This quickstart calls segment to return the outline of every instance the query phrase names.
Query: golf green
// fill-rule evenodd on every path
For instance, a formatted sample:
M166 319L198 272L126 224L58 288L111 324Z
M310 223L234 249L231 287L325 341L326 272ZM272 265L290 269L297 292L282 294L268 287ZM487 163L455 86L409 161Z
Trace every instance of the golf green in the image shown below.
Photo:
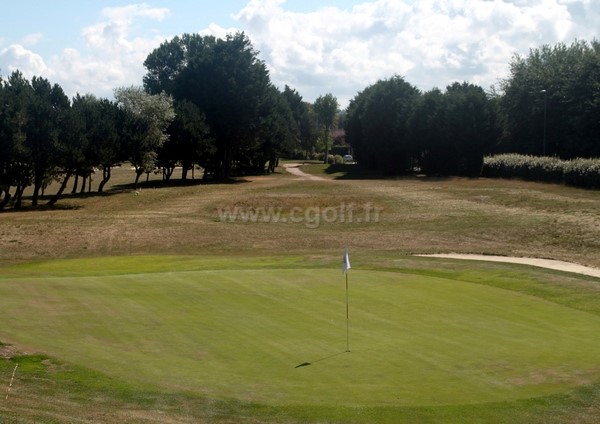
M270 269L202 270L67 277L0 277L2 336L11 341L117 378L170 391L188 391L212 397L271 405L413 406L471 404L540 397L597 381L600 375L600 317L516 292L455 280L394 272L351 270L349 277L349 336L350 352L346 352L346 298L344 278L340 271L301 268Z

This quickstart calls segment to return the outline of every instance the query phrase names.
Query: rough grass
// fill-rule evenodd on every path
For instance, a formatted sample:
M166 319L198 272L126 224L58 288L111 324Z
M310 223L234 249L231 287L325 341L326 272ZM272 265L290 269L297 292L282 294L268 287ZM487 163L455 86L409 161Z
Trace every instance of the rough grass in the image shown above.
M415 178L376 180L335 180L330 183L301 181L286 175L276 174L249 178L233 184L195 184L166 186L160 181L149 182L137 196L132 189L119 188L103 196L75 197L60 201L63 209L0 213L0 265L41 259L143 254L270 254L274 252L298 253L338 251L347 246L354 251L391 252L398 254L452 252L532 256L565 260L600 267L600 192L575 189L562 186L527 182L480 179L429 179ZM294 208L299 208L301 215L317 208L322 211L353 205L358 212L367 205L382 208L379 221L358 220L365 216L355 212L355 221L313 222L222 222L218 211L238 205L246 210L261 208L282 208L285 217ZM115 171L115 183L131 181L133 172L125 167Z

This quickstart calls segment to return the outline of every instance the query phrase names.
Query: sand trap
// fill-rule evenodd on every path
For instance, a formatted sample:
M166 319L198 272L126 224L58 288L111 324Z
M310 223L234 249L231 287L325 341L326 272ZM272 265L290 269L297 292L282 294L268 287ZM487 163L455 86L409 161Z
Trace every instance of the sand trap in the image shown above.
M431 254L429 255L417 255L415 256L471 260L512 263L528 265L562 271L575 273L600 278L600 269L581 265L563 261L544 259L500 256L467 254Z

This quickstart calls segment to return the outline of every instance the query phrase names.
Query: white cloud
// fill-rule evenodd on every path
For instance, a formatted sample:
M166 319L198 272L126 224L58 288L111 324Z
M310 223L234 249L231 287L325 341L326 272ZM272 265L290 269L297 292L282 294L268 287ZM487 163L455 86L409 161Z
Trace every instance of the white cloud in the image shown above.
M135 85L141 84L144 72L143 63L149 53L165 39L158 35L150 37L136 34L147 34L148 30L141 31L136 25L146 24L147 20L160 21L169 15L169 10L164 8L152 8L145 4L103 9L102 15L107 19L84 28L80 33L87 49L83 52L70 48L63 51L61 55L52 58L51 65L56 71L58 79L63 82L66 91L73 96L77 92L82 94L90 92L105 97L111 97L114 89L120 86Z
M229 34L234 34L241 30L232 27L228 28L224 28L215 23L211 23L208 28L200 31L199 34L203 36L212 36L223 39Z
M509 63L514 53L527 55L530 49L546 44L570 43L576 39L592 41L597 35L597 24L600 20L599 0L421 0L412 2L401 0L373 0L343 9L324 6L313 12L299 13L288 10L285 0L251 0L235 16L238 28L225 28L214 22L199 33L221 37L238 30L245 31L269 68L273 82L280 87L287 84L298 90L306 100L312 101L321 94L332 92L343 106L360 91L379 79L401 74L410 83L426 91L436 86L442 88L454 81L467 81L488 87L507 75ZM168 37L161 34L161 22L171 14L167 8L155 8L145 4L103 8L99 21L81 30L82 49L67 48L54 57L43 57L34 51L43 39L41 34L31 34L15 44L4 46L0 38L0 70L5 74L18 68L27 76L42 75L60 84L69 95L89 92L110 98L115 87L141 83L144 72L143 63L149 53Z
M23 46L34 45L42 39L41 34L32 34L24 38L20 44L14 44L0 51L0 69L4 75L18 68L28 79L35 75L42 76L60 84L68 95L91 93L104 97L111 97L114 89L120 86L141 84L144 72L143 63L149 53L165 39L160 36L146 36L150 31L141 27L142 23L147 25L148 20L160 21L169 15L169 10L164 8L153 8L145 4L106 8L102 10L103 21L84 28L81 33L85 48L79 50L72 48L66 48L58 55L49 58L45 61L40 55Z
M456 80L477 83L487 88L507 75L509 62L514 53L526 55L530 49L544 44L571 43L575 38L593 40L595 27L589 16L594 0L420 0L411 5L403 1L385 0L366 2L349 9L323 8L311 13L294 13L285 10L285 0L252 0L236 17L261 52L271 71L273 80L279 85L288 84L296 88L309 100L314 100L318 95L333 92L344 106L357 92L378 79L387 78L396 74L405 76L407 81L425 90L438 86L442 88Z
M26 78L30 79L34 76L49 76L51 72L41 56L27 49L23 46L18 44L13 44L0 51L0 69L5 76L17 70L21 71Z

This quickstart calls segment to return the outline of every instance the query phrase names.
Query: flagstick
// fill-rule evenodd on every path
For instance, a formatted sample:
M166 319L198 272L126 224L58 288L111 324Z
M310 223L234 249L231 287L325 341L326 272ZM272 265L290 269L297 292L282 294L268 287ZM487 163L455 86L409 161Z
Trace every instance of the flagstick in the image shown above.
M348 292L348 274L347 270L345 274L346 280L346 305L347 331L347 347L346 352L350 352L349 345L349 311Z

